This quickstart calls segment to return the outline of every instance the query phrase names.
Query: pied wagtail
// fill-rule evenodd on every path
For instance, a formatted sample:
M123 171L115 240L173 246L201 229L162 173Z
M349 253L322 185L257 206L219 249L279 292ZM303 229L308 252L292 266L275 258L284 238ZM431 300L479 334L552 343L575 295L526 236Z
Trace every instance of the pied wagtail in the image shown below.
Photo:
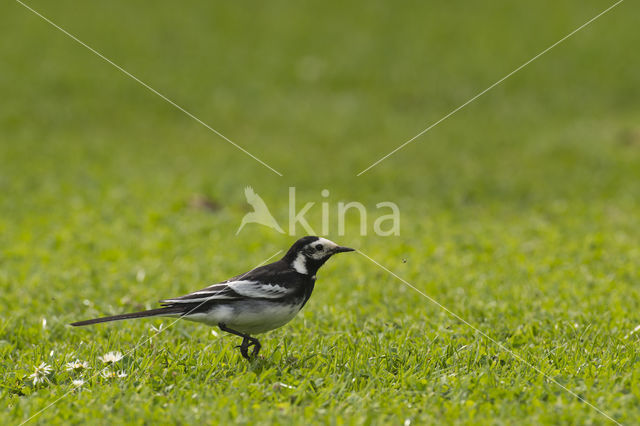
M313 236L306 236L295 242L283 258L273 263L258 267L245 273L186 295L174 298L161 300L161 308L94 319L72 323L71 326L82 326L99 323L127 319L159 316L164 317L178 317L219 327L223 331L239 336L243 338L240 350L243 357L250 360L248 349L253 346L252 356L256 356L261 349L260 341L251 335L266 332L283 326L296 316L309 299L313 290L318 270L333 254L355 250L350 248L340 246L326 239Z

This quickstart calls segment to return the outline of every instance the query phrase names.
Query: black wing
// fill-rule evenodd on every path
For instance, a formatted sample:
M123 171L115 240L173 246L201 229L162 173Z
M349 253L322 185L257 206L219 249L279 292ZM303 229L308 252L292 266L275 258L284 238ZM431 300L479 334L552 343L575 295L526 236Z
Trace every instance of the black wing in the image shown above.
M294 270L277 263L260 267L227 280L186 295L174 298L161 300L161 304L168 306L216 301L222 302L227 301L249 299L280 299L294 294L299 287L300 278Z

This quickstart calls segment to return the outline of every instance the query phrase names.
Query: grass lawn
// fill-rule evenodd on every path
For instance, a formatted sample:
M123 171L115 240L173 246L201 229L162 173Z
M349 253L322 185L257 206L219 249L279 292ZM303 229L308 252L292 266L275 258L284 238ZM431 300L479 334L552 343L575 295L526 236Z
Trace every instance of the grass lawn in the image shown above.
M29 0L28 4L282 173L279 177L15 2L0 4L0 383L0 424L19 424L43 409L30 424L92 423L388 424L610 424L605 414L624 424L640 423L640 64L637 2L626 1L362 176L356 174L609 6L614 1L466 2L284 2L89 2ZM235 233L248 207L242 192L251 184L286 229L289 187L295 187L298 206L315 201L307 217L318 231L323 200L330 206L329 239L358 249L478 329L472 328L358 253L339 255L320 271L314 294L296 320L262 337L262 357L248 364L236 351L240 339L192 322L157 319L112 323L77 329L68 322L153 307L160 298L177 296L248 270L305 234L285 235L254 223ZM376 236L371 225L381 201L394 201L401 210L400 236ZM371 214L366 235L361 235L356 215L350 215L344 235L338 235L335 210L338 201L361 201ZM51 368L36 385L31 375L43 362ZM125 357L109 366L99 358L112 351ZM67 371L67 364L78 359L85 367Z

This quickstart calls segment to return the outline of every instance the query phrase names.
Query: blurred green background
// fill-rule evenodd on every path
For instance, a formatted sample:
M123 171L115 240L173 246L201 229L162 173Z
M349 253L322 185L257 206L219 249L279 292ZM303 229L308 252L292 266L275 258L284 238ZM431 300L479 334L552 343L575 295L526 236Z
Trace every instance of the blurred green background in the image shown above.
M638 3L625 2L361 177L357 173L614 3L605 1L475 2L202 2L48 2L36 0L26 3L282 173L279 177L15 2L0 4L0 304L1 418L12 424L26 419L69 390L75 373L65 372L64 364L76 358L92 362L83 392L74 391L36 418L35 422L199 422L369 424L411 422L490 423L605 423L606 418L524 365L358 254L333 260L323 270L311 302L291 325L262 337L265 358L248 365L236 355L234 337L214 338L204 326L179 323L124 358L125 378L110 380L92 377L101 368L98 356L115 349L125 353L148 338L151 321L124 323L79 330L64 325L72 321L152 306L156 300L190 291L241 272L285 248L295 239L254 224L235 234L247 207L242 188L251 184L286 228L288 187L296 186L299 203L317 202L308 217L319 230L321 189L329 189L332 209L340 201L361 201L376 218L375 203L393 200L401 210L401 233L395 237L361 236L354 216L341 237L334 222L327 237L360 249L622 423L632 423L640 417L638 284L640 196L640 34L637 30ZM34 386L28 377L42 361L54 367L47 383Z

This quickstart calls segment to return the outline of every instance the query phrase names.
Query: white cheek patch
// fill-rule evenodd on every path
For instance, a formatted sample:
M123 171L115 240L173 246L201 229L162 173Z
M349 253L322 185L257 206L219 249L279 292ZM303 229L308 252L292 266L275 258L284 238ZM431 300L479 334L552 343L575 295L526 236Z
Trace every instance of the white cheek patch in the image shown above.
M331 241L324 238L320 238L316 241L315 241L309 245L312 251L311 257L314 259L319 260L324 258L328 256L332 252L334 248L338 246L338 245ZM323 251L316 251L315 248L320 243L323 247Z
M327 250L323 250L323 251L313 253L311 256L313 259L318 260L319 260L327 256L326 251Z

